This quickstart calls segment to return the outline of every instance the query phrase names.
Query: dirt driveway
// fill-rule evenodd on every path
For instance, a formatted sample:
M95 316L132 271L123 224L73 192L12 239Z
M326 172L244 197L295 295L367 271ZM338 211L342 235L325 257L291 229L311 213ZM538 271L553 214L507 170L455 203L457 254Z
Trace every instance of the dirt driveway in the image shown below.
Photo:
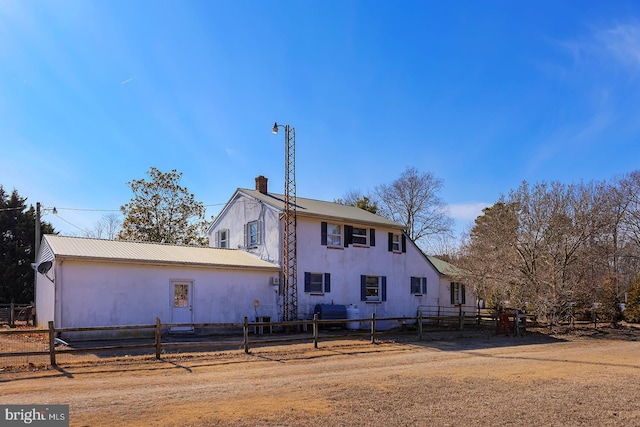
M448 338L436 337L420 342L384 342L373 346L360 340L324 343L316 351L308 344L253 349L249 356L237 351L169 361L138 360L65 366L59 369L0 373L0 403L70 404L71 426L208 426L212 425L267 426L450 426L473 425L509 426L516 425L640 425L640 344L635 337L610 338L578 335L556 336L531 334L520 339L482 335Z

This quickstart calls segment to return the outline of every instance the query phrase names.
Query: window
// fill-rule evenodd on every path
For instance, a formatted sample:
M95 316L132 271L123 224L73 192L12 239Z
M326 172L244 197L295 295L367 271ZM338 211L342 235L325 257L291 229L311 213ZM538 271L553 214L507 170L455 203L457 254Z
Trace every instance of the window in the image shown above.
M335 247L342 247L342 227L341 225L322 222L321 225L321 244L326 246Z
M247 223L245 227L245 246L250 247L254 247L260 244L260 225L258 221L252 221Z
M450 283L451 299L451 305L458 305L465 304L465 285L460 283L452 282Z
M352 230L352 242L353 244L362 245L367 245L367 229L365 228L357 227L353 227Z
M402 233L396 233L388 232L388 251L396 253L402 253L406 252L406 236Z
M373 302L386 301L386 276L375 276L361 275L361 301Z
M338 246L338 247L342 245L342 229L340 225L336 224L327 224L327 242L328 246Z
M392 245L391 247L393 252L400 252L401 250L400 234L398 233L393 233L392 236Z
M305 272L304 275L305 282L304 287L304 292L311 293L318 293L318 294L330 292L330 273L319 273Z
M188 307L189 297L189 285L185 284L174 284L174 307L182 308Z
M221 229L216 232L217 246L219 248L229 248L229 243L228 239L229 231L228 229Z
M411 294L426 294L427 292L427 278L425 277L411 277Z

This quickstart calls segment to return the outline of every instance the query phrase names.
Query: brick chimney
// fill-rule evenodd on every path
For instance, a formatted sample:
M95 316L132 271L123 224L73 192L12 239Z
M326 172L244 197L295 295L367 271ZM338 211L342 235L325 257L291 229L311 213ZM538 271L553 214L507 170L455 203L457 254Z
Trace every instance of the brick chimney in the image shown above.
M268 179L261 175L255 178L256 187L256 190L260 192L261 193L266 194L268 193L268 189L267 185Z

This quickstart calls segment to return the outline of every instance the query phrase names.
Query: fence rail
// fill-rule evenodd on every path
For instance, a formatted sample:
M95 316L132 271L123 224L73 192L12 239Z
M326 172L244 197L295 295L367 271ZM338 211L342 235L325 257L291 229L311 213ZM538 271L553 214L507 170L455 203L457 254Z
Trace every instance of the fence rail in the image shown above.
M311 342L316 349L321 340L332 340L349 337L365 337L374 345L379 336L387 333L378 329L381 322L387 325L394 324L403 327L414 326L420 341L426 328L452 326L456 329L463 330L471 325L482 326L488 321L495 322L488 313L468 315L463 310L458 310L456 315L442 311L433 316L425 306L423 310L418 310L416 317L402 317L376 318L375 313L369 318L347 319L319 319L317 313L313 319L282 322L250 322L246 316L242 323L165 324L156 318L156 324L126 326L55 328L51 321L46 329L0 330L0 365L4 357L37 356L48 356L50 365L57 366L57 356L69 354L111 352L127 352L133 350L148 350L161 360L163 353L177 349L193 349L220 346L237 346L243 348L245 353L249 353L251 347L278 343ZM93 346L78 345L69 346L57 337L70 332L133 331L153 330L153 336L133 344L104 345L104 340ZM238 340L238 335L226 335L229 339L216 342L209 340L205 341L171 342L163 339L163 333L175 328L242 330L242 338ZM3 351L2 338L20 334L34 336L36 341L47 344L43 350L23 351ZM359 325L356 333L352 331L341 333L334 328L330 334L320 334L320 329L339 326L352 326ZM294 334L263 334L261 331L274 329L297 332ZM257 336L251 337L251 331Z
M19 304L12 303L8 304L0 304L0 324L8 324L11 328L15 327L17 321L24 321L28 326L29 322L33 323L34 306L30 304Z

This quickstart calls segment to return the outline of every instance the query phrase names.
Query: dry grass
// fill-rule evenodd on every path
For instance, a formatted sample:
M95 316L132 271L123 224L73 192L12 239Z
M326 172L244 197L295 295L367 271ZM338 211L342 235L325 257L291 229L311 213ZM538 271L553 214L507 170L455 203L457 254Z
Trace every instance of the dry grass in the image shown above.
M520 338L497 337L484 334L465 333L465 337L434 335L422 342L386 342L373 346L360 341L324 342L317 351L308 344L258 348L249 355L234 351L161 361L130 359L117 362L70 364L59 369L1 373L0 402L5 403L70 403L71 425L184 426L234 425L243 426L338 426L481 425L504 426L517 424L540 425L640 425L640 404L637 400L640 390L640 344L635 330L601 330L577 333L533 334Z

